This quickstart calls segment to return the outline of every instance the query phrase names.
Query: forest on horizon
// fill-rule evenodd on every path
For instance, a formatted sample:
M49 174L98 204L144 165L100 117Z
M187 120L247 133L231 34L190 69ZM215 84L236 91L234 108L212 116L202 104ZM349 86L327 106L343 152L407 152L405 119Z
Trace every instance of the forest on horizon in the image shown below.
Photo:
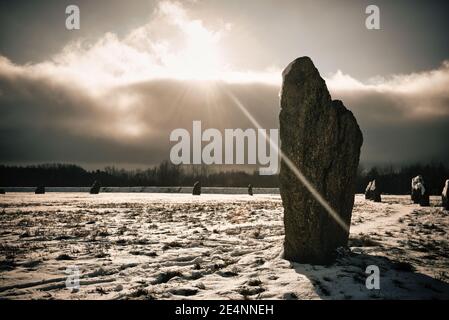
M48 187L89 187L97 179L103 187L168 186L193 186L195 181L200 181L203 187L245 187L250 184L254 187L278 187L278 175L260 176L257 170L253 172L230 170L210 170L205 166L184 167L180 165L174 165L167 161L163 161L158 165L144 170L140 169L119 169L115 167L106 167L101 170L88 171L78 165L70 164L46 164L22 166L0 165L0 187L34 187L40 185ZM440 195L446 179L449 179L449 168L441 163L432 163L430 164L417 164L400 167L388 166L373 167L366 169L360 166L357 174L356 193L363 193L369 181L376 179L376 185L380 186L381 191L386 194L406 194L410 193L411 178L421 174L431 195Z

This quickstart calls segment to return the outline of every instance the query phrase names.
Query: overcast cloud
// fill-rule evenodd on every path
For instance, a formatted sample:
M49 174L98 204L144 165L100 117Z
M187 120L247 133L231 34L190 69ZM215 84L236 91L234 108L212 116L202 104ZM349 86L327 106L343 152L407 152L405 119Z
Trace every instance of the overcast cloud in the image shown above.
M105 33L97 39L78 39L69 43L58 53L38 63L13 63L9 57L0 56L0 163L67 162L85 164L91 167L113 164L120 166L147 166L168 158L171 145L169 141L170 132L178 127L191 130L192 120L202 120L204 127L225 128L251 128L251 124L224 94L223 87L234 93L265 128L278 128L280 75L284 65L272 64L262 68L238 68L229 62L223 47L239 26L227 21L220 21L212 28L205 25L201 19L194 18L185 6L175 2L163 1L156 6L147 23L132 29L126 34ZM364 80L359 80L344 70L323 74L334 99L341 99L355 114L364 135L362 162L367 164L406 163L436 161L448 162L449 158L449 61L443 61L439 67L431 70L372 77Z

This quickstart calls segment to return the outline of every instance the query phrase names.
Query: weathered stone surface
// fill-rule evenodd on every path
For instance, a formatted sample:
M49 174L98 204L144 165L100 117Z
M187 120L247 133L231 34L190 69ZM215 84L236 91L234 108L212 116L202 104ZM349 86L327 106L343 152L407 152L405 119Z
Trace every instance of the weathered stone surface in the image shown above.
M253 188L251 184L249 184L248 187L248 194L251 196L253 196Z
M421 196L419 204L420 204L420 206L426 207L430 206L430 195L427 188L425 191L423 195Z
M445 181L445 185L442 192L442 205L445 210L449 210L449 179Z
M39 186L35 189L35 194L45 194L45 186L41 185Z
M340 100L332 100L325 83L309 57L303 57L295 60L285 69L281 97L280 128L281 148L284 153L314 186L345 223L349 226L354 202L355 180L363 137L356 120L351 111L347 110ZM284 258L302 263L325 264L333 261L337 247L347 245L349 231L337 223L298 179L282 160L280 172L280 190L284 208L284 223L285 229Z
M371 193L373 198L371 199L375 202L382 202L382 199L380 189L376 183L376 180L373 180L373 183L371 185Z
M411 187L411 198L414 203L420 203L421 195L425 193L423 191L424 185L424 181L421 175L415 176L417 177L412 178Z
M424 180L422 176L418 175L412 179L411 189L411 197L414 203L417 203L421 205L419 206L430 206L430 198L428 190L428 188L426 188Z
M370 186L370 199L374 201L375 202L381 202L381 192L378 183L377 184L376 180L372 180Z
M194 184L193 188L192 195L201 195L201 185L200 181L196 181Z
M98 181L96 179L90 189L90 194L99 194L101 187L101 183Z
M365 199L367 200L371 200L372 198L371 191L371 187L372 181L370 181L367 186L365 190Z

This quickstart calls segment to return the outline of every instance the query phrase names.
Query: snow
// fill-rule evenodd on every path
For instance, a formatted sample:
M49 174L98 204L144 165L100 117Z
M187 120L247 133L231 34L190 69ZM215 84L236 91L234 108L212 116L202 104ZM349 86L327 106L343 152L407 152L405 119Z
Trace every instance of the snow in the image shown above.
M185 193L192 194L193 187L176 187L172 186L162 187L141 186L139 187L102 187L100 192L113 193ZM248 187L202 187L201 190L203 194L248 194ZM91 187L46 187L45 192L65 192L88 193ZM5 187L4 189L6 193L13 192L34 192L37 187ZM253 188L253 192L260 194L279 194L279 188Z
M449 250L447 231L449 225L448 212L438 208L439 198L431 197L431 207L420 207L411 203L409 196L396 196L384 195L382 204L366 201L361 194L356 196L351 228L349 249L342 249L337 262L330 266L317 266L289 262L281 257L284 233L282 203L279 194L257 194L253 197L243 194L204 194L196 197L186 193L103 193L96 195L72 192L50 193L42 195L10 192L0 197L0 298L17 299L305 299L379 299L386 298L409 299L449 299ZM365 285L367 266L375 264L381 269L380 290L368 290ZM66 268L76 265L80 271L80 287L77 292L66 288Z

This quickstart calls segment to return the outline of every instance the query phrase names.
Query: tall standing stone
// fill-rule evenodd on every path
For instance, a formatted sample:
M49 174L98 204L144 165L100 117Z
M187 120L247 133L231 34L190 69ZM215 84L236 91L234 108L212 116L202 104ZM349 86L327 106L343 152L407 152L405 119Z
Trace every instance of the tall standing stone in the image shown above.
M369 182L365 190L365 199L368 200L372 200L371 188L372 182L373 181L369 181Z
M40 184L37 188L36 186L35 193L36 194L45 194L45 186L41 185Z
M377 184L375 179L371 183L370 189L371 199L372 200L375 202L381 202L381 193L378 182Z
M429 191L425 184L423 177L420 174L412 179L411 188L411 197L414 203L417 203L421 205L419 206L430 206L430 196Z
M338 224L298 179L286 164L282 161L280 172L280 190L284 208L284 224L285 230L284 255L286 259L302 263L325 264L333 261L337 247L347 245L352 210L354 202L355 182L361 147L363 140L362 134L356 120L351 111L347 110L340 100L332 100L325 83L309 57L301 57L292 62L283 72L283 83L281 95L280 130L281 150L305 176L347 225L347 230Z
M424 194L423 190L424 186L424 181L422 176L421 175L415 176L417 177L412 178L411 185L411 198L414 203L420 203L420 200L422 196L422 194Z
M445 210L449 210L449 180L448 178L445 182L445 185L442 192L442 205Z
M426 207L430 206L430 198L429 189L427 188L425 188L423 193L420 199L420 203L419 201L420 206Z
M196 181L194 184L192 192L192 195L201 195L201 185L200 181Z
M92 194L99 194L101 187L101 185L99 181L95 180L93 184L90 189L89 193Z

